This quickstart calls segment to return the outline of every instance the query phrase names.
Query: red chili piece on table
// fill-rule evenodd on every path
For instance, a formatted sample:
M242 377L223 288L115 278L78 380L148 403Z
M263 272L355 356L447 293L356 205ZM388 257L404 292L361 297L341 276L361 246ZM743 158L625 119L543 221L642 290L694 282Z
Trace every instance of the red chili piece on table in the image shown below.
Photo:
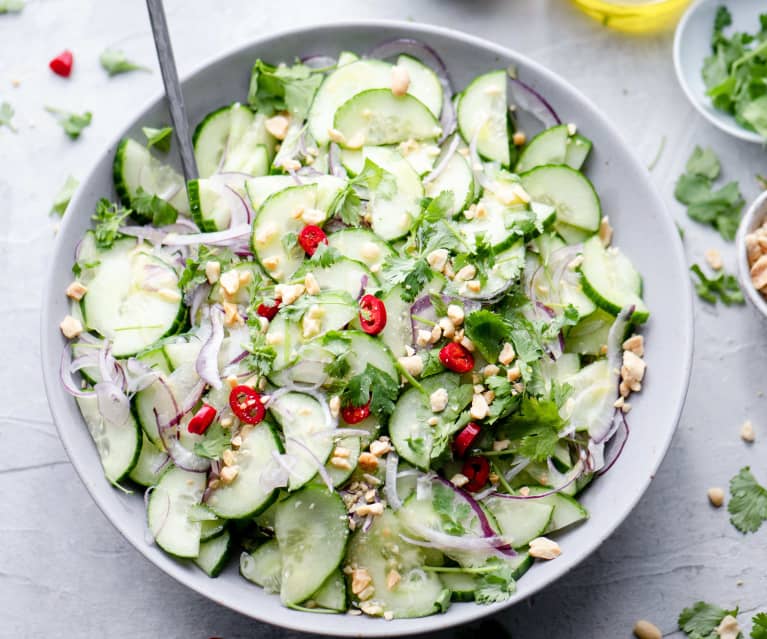
M314 225L306 225L300 232L298 236L298 242L305 252L311 257L315 252L320 243L328 244L327 236L320 227Z
M469 422L456 436L453 443L453 449L456 454L461 457L465 455L468 449L477 438L482 428L476 422Z
M71 51L65 50L50 61L49 66L52 71L58 75L64 77L69 77L71 73L73 64L73 55Z
M361 422L370 415L370 401L365 406L354 406L348 405L341 408L341 415L344 421L349 424L355 424Z
M364 332L371 335L375 335L381 332L384 328L386 324L387 318L386 308L383 302L375 296L369 294L363 296L359 303L360 310L359 317L361 327Z
M242 385L238 385L231 390L229 398L229 403L232 410L237 417L243 422L250 424L258 424L264 419L265 413L265 409L260 394L248 386Z
M458 373L466 373L472 370L474 366L474 359L471 353L465 347L458 343L450 342L443 347L439 353L439 358L442 364L451 371Z
M188 432L200 435L204 433L211 424L215 418L217 413L216 409L209 405L204 404L196 413L189 422L187 428Z
M490 471L490 467L489 463L485 457L477 456L472 456L467 459L464 464L462 470L462 474L470 480L464 487L471 492L476 492L480 490L486 485L489 478Z
M279 310L281 302L281 299L275 299L273 305L261 304L257 307L257 314L271 321L275 316Z

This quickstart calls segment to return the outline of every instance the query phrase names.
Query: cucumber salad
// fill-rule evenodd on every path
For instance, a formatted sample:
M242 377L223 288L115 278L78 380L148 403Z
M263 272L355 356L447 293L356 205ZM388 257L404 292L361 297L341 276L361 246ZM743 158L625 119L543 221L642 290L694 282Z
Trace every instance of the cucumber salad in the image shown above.
M74 258L70 313L60 324L68 343L62 360L61 381L75 398L92 435L107 481L126 491L145 491L148 542L215 577L228 566L297 610L403 618L444 612L454 601L500 602L514 595L520 577L538 561L555 560L568 546L556 533L588 518L578 494L617 460L628 436L629 395L642 389L644 338L634 330L648 319L640 275L616 246L596 190L583 171L593 144L509 69L488 70L457 92L440 57L424 43L404 39L383 43L364 56L349 52L279 64L255 61L247 97L209 113L195 128L194 145L199 178L186 182L153 145L125 137L114 152L115 199L101 199Z

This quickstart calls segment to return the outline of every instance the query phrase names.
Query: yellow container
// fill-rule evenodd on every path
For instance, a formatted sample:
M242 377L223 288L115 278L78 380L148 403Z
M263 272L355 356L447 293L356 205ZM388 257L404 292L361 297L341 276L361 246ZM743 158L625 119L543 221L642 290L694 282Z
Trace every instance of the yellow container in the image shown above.
M691 0L573 0L574 4L586 13L609 27L626 32L643 33L659 31L672 27L677 21Z

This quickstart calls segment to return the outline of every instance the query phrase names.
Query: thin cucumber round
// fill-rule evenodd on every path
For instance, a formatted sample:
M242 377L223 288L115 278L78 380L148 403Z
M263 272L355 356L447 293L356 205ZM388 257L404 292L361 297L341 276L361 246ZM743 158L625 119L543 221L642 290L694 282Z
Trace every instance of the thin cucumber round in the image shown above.
M282 557L278 543L276 539L271 539L261 545L251 553L242 553L240 560L240 573L246 579L262 587L268 593L279 593L281 586Z
M534 500L554 506L554 511L550 521L544 532L547 534L553 532L558 531L585 520L589 517L588 511L576 500L572 496L556 493ZM545 487L530 487L530 494L540 494L551 490Z
M407 55L401 55L397 60L397 66L405 69L409 77L409 85L408 92L427 106L434 116L438 118L442 110L443 96L443 90L439 79L433 70L415 58Z
M564 163L576 170L580 170L587 159L592 147L592 142L588 139L578 133L568 138L567 146Z
M340 291L348 293L353 299L357 299L365 289L378 287L378 280L363 263L349 259L341 258L329 266L324 268L317 264L307 263L295 273L295 279L301 279L311 272L317 282L321 291Z
M564 164L567 153L569 135L567 125L562 124L541 131L528 142L521 154L515 170L516 173L521 174L539 166L551 164Z
M336 249L345 257L363 263L372 271L379 272L386 258L394 253L388 243L380 238L371 230L360 228L349 228L340 230L328 236L328 243L330 247Z
M486 159L499 162L503 166L508 167L511 160L508 117L507 92L507 73L503 70L496 70L477 77L463 92L457 108L459 130L467 144L476 138L477 152Z
M456 152L449 160L442 172L437 178L425 185L425 194L430 197L437 197L443 190L452 192L454 200L452 215L456 215L470 206L474 200L476 187L474 177L467 159Z
M166 452L150 441L148 437L142 437L141 449L137 460L134 466L129 473L129 478L135 483L146 487L155 485L163 473L168 462L169 458Z
M566 351L580 354L595 355L600 355L606 352L607 338L610 328L615 320L614 316L598 308L591 314L582 318L578 323L569 330L566 337Z
M346 583L343 575L340 570L336 570L330 575L319 589L304 603L303 607L307 608L316 608L338 612L345 612L347 609L347 598Z
M554 506L550 504L540 503L536 500L514 500L501 497L491 497L483 502L483 506L493 515L505 540L507 540L516 548L525 546L533 539L542 535L547 528L552 518Z
M457 572L455 573L441 573L439 576L445 587L449 589L451 593L451 601L464 602L474 601L475 597L475 592L478 587L477 579L474 574Z
M229 531L224 531L223 533L213 538L206 541L201 541L198 556L193 560L209 577L214 578L218 576L225 566L228 559L231 546L231 537Z

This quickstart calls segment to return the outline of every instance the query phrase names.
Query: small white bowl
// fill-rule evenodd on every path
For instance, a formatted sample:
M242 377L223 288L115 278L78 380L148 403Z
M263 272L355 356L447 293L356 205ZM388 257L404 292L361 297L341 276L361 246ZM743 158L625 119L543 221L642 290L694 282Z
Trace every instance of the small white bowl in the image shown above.
M717 8L723 4L722 0L700 0L689 8L676 28L673 54L676 73L680 85L693 106L708 120L717 127L735 137L755 143L765 143L765 139L756 132L745 129L729 114L714 108L710 99L707 95L701 72L704 59L711 54L711 37ZM759 30L759 14L764 12L767 7L765 0L730 0L725 4L732 14L733 24L727 30L744 31L751 34Z
M741 220L736 237L737 262L738 274L741 287L747 298L760 312L763 316L767 317L767 300L753 285L751 278L745 243L746 235L760 227L767 217L767 191L765 191L753 202Z

